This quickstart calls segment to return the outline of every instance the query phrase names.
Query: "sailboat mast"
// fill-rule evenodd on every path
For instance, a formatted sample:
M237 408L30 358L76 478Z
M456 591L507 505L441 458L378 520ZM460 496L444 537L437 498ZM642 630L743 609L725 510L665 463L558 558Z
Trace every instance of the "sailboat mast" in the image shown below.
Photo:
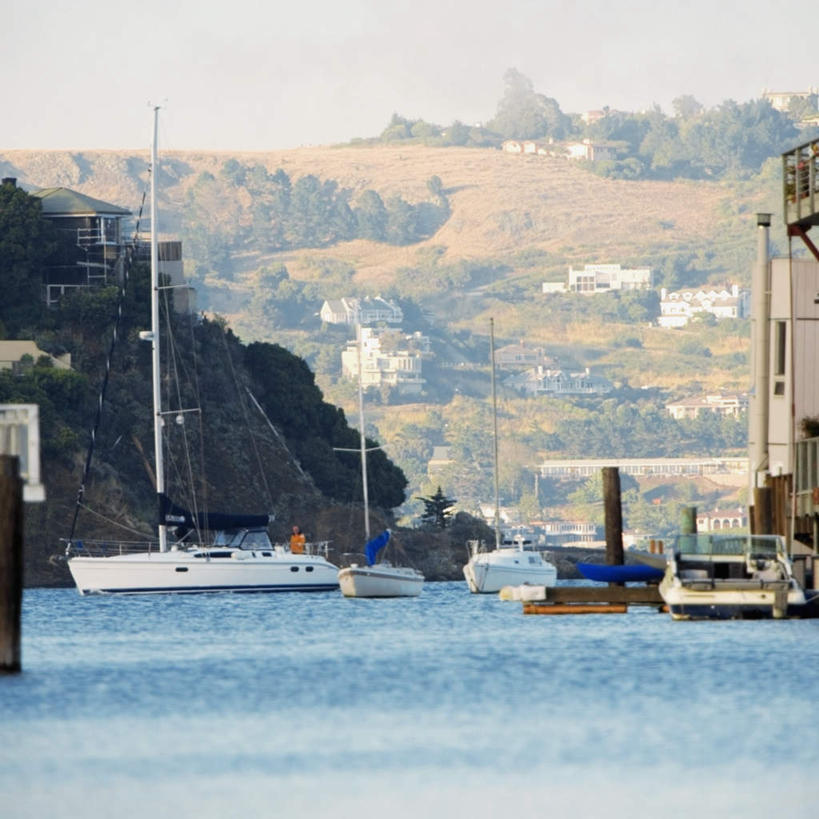
M364 520L366 541L370 541L370 528L368 494L366 443L364 421L364 409L362 380L363 376L363 355L362 351L363 343L361 325L357 322L358 382L358 404L359 414L360 448L364 510Z
M493 436L494 484L494 513L496 549L501 546L500 527L499 498L499 472L498 442L497 409L495 366L494 325L494 319L490 317L490 345L491 379L492 408L493 424Z
M154 440L156 475L156 492L159 500L165 491L162 433L162 415L160 369L159 279L158 268L158 232L156 190L156 184L158 173L157 145L158 139L158 118L159 106L154 106L153 136L151 146L151 175L150 196L151 237L150 252L151 280L151 324L153 401L154 423ZM158 528L159 548L161 552L167 551L167 528L161 521Z
M358 400L361 462L364 511L364 518L366 542L370 541L370 528L368 494L366 444L364 418L363 385L362 387L363 373L362 369L363 363L363 340L360 322L356 324L357 329L358 377Z

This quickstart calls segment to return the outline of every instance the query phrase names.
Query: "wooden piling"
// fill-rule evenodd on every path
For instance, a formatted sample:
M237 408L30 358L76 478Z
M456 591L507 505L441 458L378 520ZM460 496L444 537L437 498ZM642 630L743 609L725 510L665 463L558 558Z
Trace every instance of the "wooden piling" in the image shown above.
M772 518L772 502L771 491L769 487L755 487L753 491L754 498L753 509L753 523L752 530L754 534L771 534L773 525Z
M21 671L20 626L22 599L23 561L23 515L22 482L19 472L19 459L15 456L0 456L0 673L15 673Z
M621 489L620 484L619 471L618 467L603 467L602 471L603 493L605 517L606 559L607 565L622 565L624 560L622 529Z
M683 508L681 512L680 533L685 535L697 533L697 511L696 507L691 506Z

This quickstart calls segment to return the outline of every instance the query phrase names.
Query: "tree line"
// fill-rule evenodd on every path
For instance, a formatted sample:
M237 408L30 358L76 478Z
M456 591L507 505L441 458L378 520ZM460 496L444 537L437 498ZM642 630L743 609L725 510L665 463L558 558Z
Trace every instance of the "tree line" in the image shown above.
M288 249L326 247L342 241L365 239L397 245L413 244L433 235L449 216L450 206L440 178L434 175L427 182L429 200L411 203L396 194L384 199L376 190L368 189L355 196L332 179L321 180L311 173L294 180L281 168L272 173L260 164L247 165L230 158L222 166L218 175L202 172L187 193L183 239L188 253L199 263L212 268L226 268L230 254L250 246L263 252L275 252Z
M796 125L805 114L817 112L817 95L794 101L787 113L774 109L769 101L760 99L739 103L730 99L708 110L691 95L682 95L672 101L673 113L670 117L656 105L643 112L624 112L605 108L587 122L581 115L564 113L557 100L536 91L531 80L512 67L504 75L505 89L493 117L483 125L467 126L458 121L444 127L418 119L407 119L396 113L375 141L388 142L407 140L435 146L499 147L506 139L553 141L589 139L609 144L616 152L616 158L589 163L590 169L604 176L635 179L712 178L758 172L765 160L778 155L796 142L806 141L817 136L817 130L800 131Z

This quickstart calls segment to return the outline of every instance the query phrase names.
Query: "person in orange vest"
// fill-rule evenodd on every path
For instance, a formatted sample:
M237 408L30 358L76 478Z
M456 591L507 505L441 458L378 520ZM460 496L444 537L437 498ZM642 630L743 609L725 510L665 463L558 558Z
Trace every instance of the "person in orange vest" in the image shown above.
M299 526L294 525L292 528L292 534L290 538L290 545L291 553L296 554L303 554L305 549L305 536L300 530Z

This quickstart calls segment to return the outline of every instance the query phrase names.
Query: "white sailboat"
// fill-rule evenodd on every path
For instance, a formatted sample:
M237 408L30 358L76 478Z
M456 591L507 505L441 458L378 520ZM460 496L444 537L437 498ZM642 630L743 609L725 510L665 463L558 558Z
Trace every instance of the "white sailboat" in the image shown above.
M497 409L495 377L494 320L490 320L491 389L492 394L494 462L494 513L495 549L485 552L480 541L470 541L470 559L462 569L471 593L496 593L506 586L532 585L545 586L554 586L557 578L557 568L544 559L540 552L526 548L525 538L514 538L510 544L501 541L499 498Z
M366 566L354 563L339 570L338 581L344 597L371 598L404 597L418 596L422 589L425 579L422 573L412 567L397 566L386 560L376 563L377 555L387 546L392 534L388 528L375 538L371 538L369 515L366 445L364 421L363 402L361 339L361 327L357 324L358 346L358 385L360 449L364 510L364 522L366 539L365 552Z
M326 549L306 549L304 554L294 554L285 546L271 544L267 531L268 515L226 515L202 513L193 514L172 504L166 495L163 455L163 413L160 385L159 289L156 197L158 108L154 108L151 156L151 248L152 330L140 336L152 343L153 399L156 488L159 508L158 543L110 543L105 545L70 541L66 550L68 567L80 594L117 594L231 592L314 591L338 588L337 568L326 559ZM185 538L169 543L169 526L176 532L214 532L210 542L193 543Z

